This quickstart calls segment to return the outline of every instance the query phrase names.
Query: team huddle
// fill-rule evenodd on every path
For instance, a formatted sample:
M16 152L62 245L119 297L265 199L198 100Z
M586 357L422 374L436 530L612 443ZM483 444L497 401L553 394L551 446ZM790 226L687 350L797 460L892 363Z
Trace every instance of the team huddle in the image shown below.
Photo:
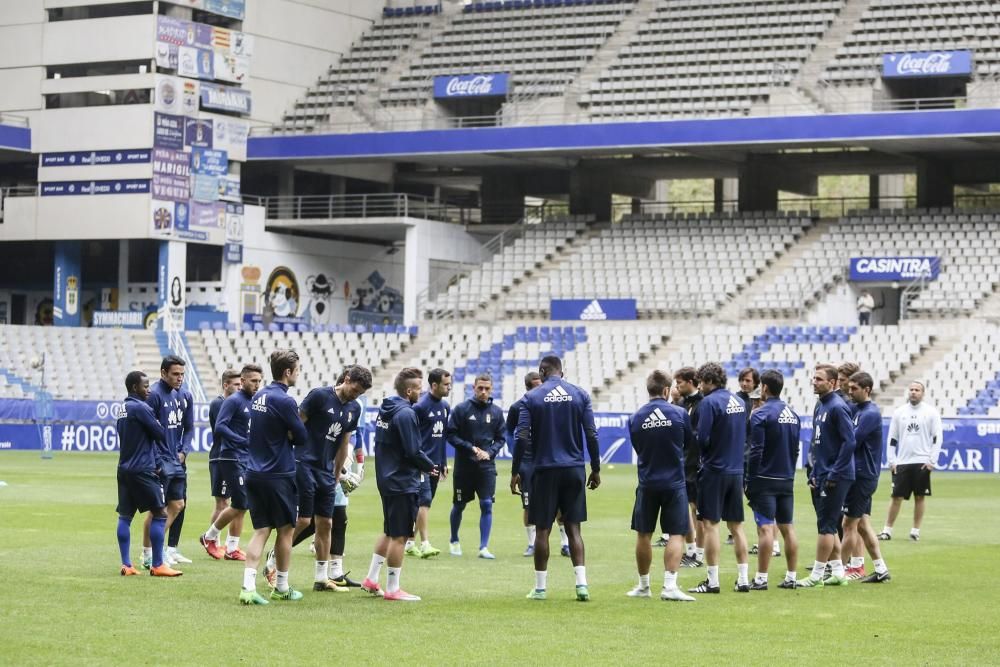
M353 587L390 601L418 601L399 585L404 555L430 559L441 553L428 539L428 514L440 480L452 475L450 554L461 556L460 528L465 505L477 498L480 511L478 557L488 559L497 473L494 459L508 446L513 456L510 491L521 496L529 555L534 558L535 582L527 598L546 599L550 531L558 521L562 554L572 560L577 600L589 600L581 525L587 518L586 492L601 485L598 437L588 393L563 379L561 359L547 355L525 379L526 394L504 413L492 402L492 378L476 376L472 398L450 408L451 374L442 368L429 371L426 393L422 370L405 367L394 380L395 395L383 400L374 423L376 482L383 510L383 525L364 581L353 581L343 567L349 496L364 480L365 393L372 385L372 373L359 365L346 367L333 385L312 389L299 405L288 393L301 372L297 353L279 349L270 355L271 384L262 387L263 369L254 363L223 373L223 393L209 407L214 441L208 458L215 511L199 541L211 558L245 562L239 601L250 606L303 598L288 582L292 547L312 537L316 592L345 592ZM922 403L923 384L911 383L909 404L897 409L890 428L889 462L893 473L892 502L886 527L876 536L869 519L882 461L882 418L871 398L873 379L853 364L816 366L812 384L818 399L813 417L814 430L806 466L818 531L816 558L809 577L797 578L798 543L793 525L794 479L799 457L800 419L780 398L785 379L776 370L740 372L740 393L729 393L724 369L716 363L669 373L654 371L646 378L649 401L627 420L637 460L638 484L632 516L638 583L627 596L649 598L653 535L659 527L665 549L662 600L693 601L689 594L719 593L720 523L726 521L737 560L736 592L767 590L769 562L777 553L780 532L787 568L779 588L804 588L890 581L878 541L889 539L902 500L916 495L912 538L917 541L932 470L941 446L941 422L934 409ZM122 576L139 575L130 558L130 526L136 512L146 512L141 567L158 577L180 577L176 564L190 561L177 550L187 491L186 459L193 439L193 399L183 386L185 362L169 355L154 386L140 370L126 375L127 396L117 425L121 446L118 470L118 537ZM679 567L706 567L706 579L686 593L676 583ZM743 532L745 496L757 525L757 544L750 550ZM245 552L238 546L247 510L254 530ZM258 567L263 559L269 596L257 592ZM748 554L757 553L757 574L750 580ZM449 470L445 443L455 449L454 472ZM873 560L874 572L864 573L864 550ZM266 558L264 548L273 531L278 535ZM379 583L382 569L387 569L385 588Z

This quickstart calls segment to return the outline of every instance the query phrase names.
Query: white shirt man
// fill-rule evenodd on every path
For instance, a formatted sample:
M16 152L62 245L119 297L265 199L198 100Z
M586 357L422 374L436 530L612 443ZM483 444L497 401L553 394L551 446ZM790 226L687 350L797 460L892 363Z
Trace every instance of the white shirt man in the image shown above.
M918 541L925 507L925 497L931 495L931 472L937 464L942 445L943 432L941 417L936 409L923 401L925 390L923 383L913 381L908 388L909 401L895 410L890 424L887 460L892 473L892 497L887 520L879 539L891 540L893 526L903 500L908 500L912 494L915 498L913 526L910 533L910 539Z

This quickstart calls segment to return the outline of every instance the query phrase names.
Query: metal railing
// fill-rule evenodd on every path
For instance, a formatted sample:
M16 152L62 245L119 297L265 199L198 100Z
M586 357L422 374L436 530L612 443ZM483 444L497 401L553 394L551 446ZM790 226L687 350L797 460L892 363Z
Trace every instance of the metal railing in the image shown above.
M264 207L267 219L331 219L387 217L409 217L466 224L475 224L481 221L479 209L456 205L406 193L378 193L374 194L342 195L259 196L243 194L243 203Z
M583 110L570 110L555 112L513 114L507 120L501 112L483 116L451 117L395 117L391 115L391 107L383 109L376 127L367 122L320 123L309 128L287 129L276 126L258 126L251 128L251 136L273 136L433 130L462 129L524 125L604 124L618 122L648 122L680 120L815 115L815 103L772 104L768 103L739 109L701 113L697 109L649 114L622 107L615 110L602 110L600 119ZM967 97L870 100L841 100L823 102L830 114L949 110L971 108Z

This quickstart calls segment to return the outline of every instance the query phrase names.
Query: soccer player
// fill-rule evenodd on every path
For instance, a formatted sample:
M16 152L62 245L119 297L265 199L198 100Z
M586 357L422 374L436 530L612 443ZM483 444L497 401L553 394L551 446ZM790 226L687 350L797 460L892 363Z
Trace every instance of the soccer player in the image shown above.
M896 409L890 422L889 445L887 453L888 463L892 473L892 484L891 501L886 522L878 538L882 540L891 540L893 527L903 501L914 495L914 513L910 539L918 542L927 498L931 493L931 473L937 463L941 451L943 434L940 415L934 407L924 402L925 388L921 382L913 381L908 388L908 402Z
M219 443L218 456L213 473L213 493L229 501L199 540L211 558L239 561L246 561L246 554L238 547L245 514L249 506L245 482L252 399L259 390L263 380L263 370L258 364L246 364L240 371L239 390L227 397L219 410L213 431L213 443ZM225 549L218 544L219 535L225 526L229 526Z
M751 394L760 387L761 377L757 369L752 367L748 367L741 370L738 376L738 381L740 389L735 395L745 403L748 424L752 410L752 403Z
M632 517L631 529L637 533L635 554L639 581L637 586L627 593L628 597L651 598L649 579L652 557L651 538L659 516L662 527L670 536L664 552L664 582L660 595L661 600L694 601L693 597L686 595L677 587L677 572L684 550L683 537L688 531L688 508L684 467L684 447L691 430L688 416L682 408L670 404L667 398L672 382L670 375L655 369L646 379L649 402L628 419L628 429L632 446L637 456L638 484Z
M586 576L584 544L579 525L587 519L585 489L596 489L600 484L600 456L597 434L590 397L583 389L564 380L561 359L550 354L540 360L539 371L544 383L525 394L516 432L518 453L531 452L534 464L529 510L532 523L536 526L534 561L535 571L535 586L526 597L536 600L546 600L547 570L551 527L557 513L561 513L568 536L578 601L590 600ZM583 439L589 454L591 473L586 479ZM514 460L513 469L520 470L520 460Z
M121 576L134 576L140 574L132 565L130 554L130 526L136 512L150 512L152 519L150 531L152 550L150 575L172 577L183 575L162 561L166 517L165 502L157 471L158 464L156 443L164 440L165 432L146 402L149 392L148 377L140 371L132 371L124 378L128 395L123 404L124 415L117 420L116 427L120 445L120 454L117 472L118 496L117 512L119 516L117 534L122 563L120 571Z
M847 570L848 579L859 579L864 583L884 583L892 580L889 571L882 557L878 541L870 523L872 499L877 488L881 466L883 426L880 410L870 397L874 385L872 377L868 373L857 372L848 379L847 390L855 404L854 422L856 446L855 453L855 481L848 493L845 504L843 551L851 555L851 563ZM875 570L870 576L865 577L862 541L871 556Z
M182 386L179 391L181 398L181 406L183 414L182 420L181 451L184 455L180 466L184 469L185 485L184 505L171 525L169 531L166 557L171 564L182 563L191 563L192 561L181 553L178 548L186 512L186 462L188 457L193 450L192 444L194 436L194 399L192 394L186 386Z
M334 387L320 387L311 390L299 406L299 413L308 433L307 445L296 449L296 486L298 490L298 517L293 538L306 538L311 518L315 534L315 562L314 591L346 592L347 588L336 586L329 576L329 559L336 491L341 473L351 449L350 441L359 421L361 408L355 400L372 386L372 377L369 370L355 364L346 368L339 383ZM266 566L265 577L275 570L276 564L269 558Z
M147 400L165 434L164 440L158 442L158 467L167 507L167 517L166 528L168 532L173 521L184 507L186 494L186 472L183 466L185 455L182 443L184 414L183 401L180 391L185 375L185 361L179 357L169 354L161 360L161 379L151 387ZM147 514L144 525L142 567L148 570L152 562L152 550L149 532L152 521L152 514Z
M440 477L421 476L421 487L418 502L418 511L415 528L421 540L418 548L412 538L405 545L406 554L422 558L430 558L440 554L440 550L431 545L428 535L428 515L440 479L447 479L448 469L445 432L450 413L450 407L445 397L450 396L452 385L452 376L446 369L434 368L428 374L428 391L424 393L413 407L418 419L421 438L421 449L439 469Z
M492 560L496 557L487 549L492 526L497 474L494 459L506 443L504 435L505 425L503 411L492 402L492 377L487 374L479 374L474 381L474 396L455 407L450 416L446 430L447 440L455 450L455 459L453 504L450 516L451 537L450 542L450 553L454 556L461 556L462 552L459 540L459 531L465 506L477 496L481 513L480 526L479 558Z
M287 392L297 381L301 370L298 356L294 351L281 349L272 352L269 359L273 382L254 395L251 405L246 478L248 502L254 533L248 546L242 586L239 599L242 604L251 605L267 604L267 600L256 592L256 571L265 545L273 530L278 530L275 548L276 568L276 584L269 597L273 600L300 600L302 593L290 587L288 581L292 537L297 516L296 468L293 446L304 446L310 437L299 416L295 400Z
M796 583L797 588L806 588L848 584L846 573L840 557L841 550L837 534L844 502L855 477L854 451L855 447L854 426L850 410L836 390L837 367L823 364L816 367L813 379L813 388L819 399L813 439L814 462L809 481L816 511L818 536L815 562L810 576ZM830 575L823 579L828 562L830 566Z
M750 590L768 590L768 569L777 537L774 530L776 523L785 541L786 575L778 588L795 589L798 545L793 525L794 493L794 478L799 449L800 421L798 416L780 397L784 382L783 374L775 370L767 370L761 376L761 393L765 403L751 415L750 444L747 472L747 494L757 522L759 540L757 573Z
M530 453L525 454L517 451L517 441L515 437L515 433L523 403L523 397L510 405L506 420L506 432L508 445L513 457L520 461L519 470L512 469L510 487L513 494L520 495L523 509L523 521L527 536L527 547L523 555L529 557L534 555L535 527L529 520L530 491L533 468L533 463ZM526 392L530 391L542 383L541 375L534 371L530 371L524 377L524 383ZM562 535L566 530L562 528ZM568 553L568 543L566 549Z
M701 466L698 479L698 513L705 531L707 578L688 592L703 593L720 593L720 587L718 574L720 551L719 521L725 521L733 537L738 573L735 590L739 592L749 592L747 541L743 529L744 512L743 505L744 453L747 425L745 403L727 390L725 370L718 363L706 363L697 370L697 377L704 396L698 407L697 437L701 456Z
M397 394L383 400L375 423L376 481L380 493L383 511L383 533L377 540L368 574L361 587L363 591L390 601L419 601L420 597L406 592L400 587L401 569L405 554L404 545L413 528L416 518L421 473L437 477L439 470L421 449L418 421L412 406L420 397L423 373L419 369L408 367L401 370L395 378L394 387ZM378 582L382 564L388 564L387 583L384 593Z
M686 409L692 430L692 436L685 445L685 466L686 490L689 506L689 530L685 538L685 553L681 564L685 567L702 567L705 559L704 538L704 529L697 515L697 503L698 493L697 482L700 463L700 452L697 439L694 435L697 431L697 409L704 395L698 390L697 371L694 367L686 366L677 370L674 377L675 385Z
M220 439L215 436L215 425L224 400L239 390L241 385L241 373L233 368L226 368L221 375L222 393L212 400L209 407L209 422L213 435L213 439L209 454L210 484L215 503L210 523L214 523L221 512L229 506L228 495L221 495L222 488L218 473ZM230 535L240 533L236 524L231 524L231 530Z
M344 571L343 562L346 545L346 533L348 522L349 495L345 492L342 484L337 484L331 532L329 571L329 578L337 586L343 588L355 588L360 587L361 583L349 578L350 571ZM359 485L364 479L364 464L365 460L364 447L368 428L366 418L367 402L364 395L355 400L360 408L358 424L353 438L355 459L354 469Z

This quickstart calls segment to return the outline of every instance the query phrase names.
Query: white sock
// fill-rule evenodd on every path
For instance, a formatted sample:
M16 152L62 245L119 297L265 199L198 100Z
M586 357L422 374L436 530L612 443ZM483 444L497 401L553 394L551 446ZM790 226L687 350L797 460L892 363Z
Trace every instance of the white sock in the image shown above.
M288 571L277 571L276 586L276 590L280 592L284 592L289 589L288 578Z
M536 529L534 525L530 525L525 527L527 538L527 543L530 547L534 545L536 533Z
M832 575L837 577L841 577L845 576L844 567L842 561L838 559L829 561L831 567L831 571Z
M321 561L317 560L315 563L315 573L314 580L317 582L326 582L328 578L328 561Z
M576 585L587 585L586 572L586 567L582 565L580 566L574 566L573 569L574 572Z
M719 566L707 566L707 576L709 585L714 587L719 586Z
M920 528L911 528L910 534L913 535L919 536L920 532Z
M695 543L685 543L685 553L690 557L696 556L696 547Z
M177 553L177 551L176 547L172 547L168 546L166 548L166 553L172 555Z
M395 568L391 566L387 568L387 593L394 593L400 589L400 583L401 567Z
M239 549L240 536L228 536L226 540L226 552L231 553Z
M561 546L568 546L568 538L565 527L564 525L559 525L560 538L560 542Z
M748 584L748 563L744 563L742 564L737 564L738 578L738 584Z
M789 581L793 582L797 580L797 573L793 571L786 571L785 577L785 581Z
M367 579L373 582L378 582L381 569L385 562L385 558L377 554L373 554L367 577Z
M891 536L893 531L892 527L887 525L883 527L882 532L887 534Z
M404 549L408 550L412 548L414 544L414 540L407 540L404 546Z
M205 534L206 539L210 541L214 541L218 538L221 531L213 523L210 527Z
M704 562L705 558L705 549L700 547L695 547L695 555L698 560Z
M826 562L814 561L814 565L812 570L811 577L815 580L823 579L822 578L825 572Z
M257 572L255 568L245 568L244 572L243 589L249 591L256 591L256 580Z
M755 582L762 583L768 583L768 572L757 572L755 578Z
M430 544L429 540L423 540L421 543L421 547L422 549L431 547L430 546Z
M864 557L851 557L850 563L850 567L855 569L860 567L864 567Z
M547 582L547 571L535 571L535 586L536 590L545 590Z
M152 556L152 548L150 547L143 547L142 552L143 559L150 559Z
M677 572L664 571L664 581L663 588L668 590L677 588Z
M343 558L332 558L329 562L328 568L329 578L338 578L343 576Z
M883 574L889 571L883 559L875 559L873 563L876 573Z
M642 575L643 574L638 575L639 579L639 588L644 589L649 589L649 573Z

